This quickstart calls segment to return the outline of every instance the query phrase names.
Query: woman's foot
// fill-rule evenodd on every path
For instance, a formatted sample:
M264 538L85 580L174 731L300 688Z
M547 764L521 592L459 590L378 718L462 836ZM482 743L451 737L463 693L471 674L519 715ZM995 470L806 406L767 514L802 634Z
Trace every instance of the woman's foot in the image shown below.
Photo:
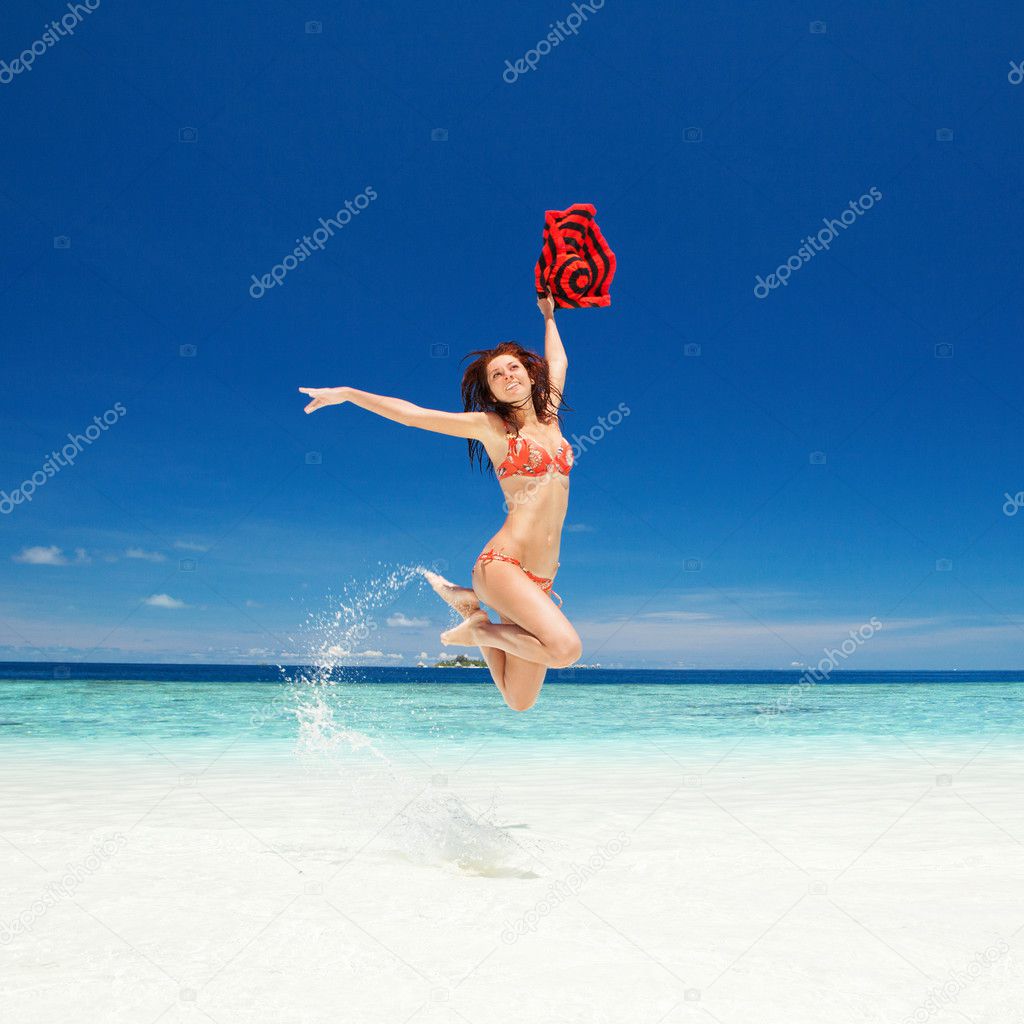
M424 576L438 595L465 619L481 609L475 593L472 589L460 587L436 573L429 570L421 570Z
M480 646L475 636L476 626L489 621L489 617L485 611L478 608L476 612L472 613L461 623L452 629L441 633L440 638L443 645L466 646Z

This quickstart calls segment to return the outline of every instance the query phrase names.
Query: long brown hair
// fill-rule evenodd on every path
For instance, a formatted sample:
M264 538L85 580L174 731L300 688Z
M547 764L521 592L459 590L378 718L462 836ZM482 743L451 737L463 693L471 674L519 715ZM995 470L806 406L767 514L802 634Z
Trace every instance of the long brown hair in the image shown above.
M538 354L524 348L514 341L501 342L494 348L474 351L466 355L463 360L476 356L463 373L461 389L465 411L490 411L499 415L509 431L518 435L519 429L513 405L495 400L488 381L487 368L490 361L501 355L513 355L520 361L533 381L532 400L536 415L541 422L547 422L553 416L560 425L559 412L551 408L552 395L557 397L559 404L563 405L561 391L551 383L547 361ZM475 460L483 470L483 461L486 456L488 472L493 472L493 464L480 440L469 439L468 446L471 466ZM571 411L571 406L563 406Z

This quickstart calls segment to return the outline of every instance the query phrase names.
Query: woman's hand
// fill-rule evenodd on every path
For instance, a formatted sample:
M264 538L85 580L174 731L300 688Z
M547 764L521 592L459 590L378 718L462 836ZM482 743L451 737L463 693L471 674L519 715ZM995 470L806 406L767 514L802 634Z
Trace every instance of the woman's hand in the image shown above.
M309 388L299 387L299 391L310 396L312 400L305 407L303 411L307 414L330 405L342 404L348 400L347 387L325 388Z
M537 304L545 319L553 318L555 306L551 292L548 290L546 296L538 299Z

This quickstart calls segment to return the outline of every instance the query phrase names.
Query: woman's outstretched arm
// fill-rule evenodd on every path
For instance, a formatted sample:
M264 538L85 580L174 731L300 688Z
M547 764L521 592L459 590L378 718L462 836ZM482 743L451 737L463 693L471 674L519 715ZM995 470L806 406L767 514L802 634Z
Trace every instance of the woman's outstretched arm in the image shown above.
M310 396L311 400L303 409L307 414L327 406L349 402L383 417L409 426L458 437L482 439L491 428L487 412L455 413L424 408L402 399L374 394L349 387L323 388L299 387L299 391Z
M554 317L554 302L550 292L545 297L538 299L537 304L545 319L545 359L548 365L550 383L561 392L564 388L564 384L568 365L568 361ZM556 397L552 395L552 404L556 405L561 404Z

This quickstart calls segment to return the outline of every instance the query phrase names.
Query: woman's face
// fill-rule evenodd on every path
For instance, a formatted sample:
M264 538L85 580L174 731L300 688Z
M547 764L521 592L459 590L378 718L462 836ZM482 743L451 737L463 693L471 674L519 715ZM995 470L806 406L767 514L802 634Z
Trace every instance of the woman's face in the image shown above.
M524 366L519 359L511 355L501 355L490 361L487 368L487 379L492 393L496 401L514 404L518 404L531 394L532 382Z

